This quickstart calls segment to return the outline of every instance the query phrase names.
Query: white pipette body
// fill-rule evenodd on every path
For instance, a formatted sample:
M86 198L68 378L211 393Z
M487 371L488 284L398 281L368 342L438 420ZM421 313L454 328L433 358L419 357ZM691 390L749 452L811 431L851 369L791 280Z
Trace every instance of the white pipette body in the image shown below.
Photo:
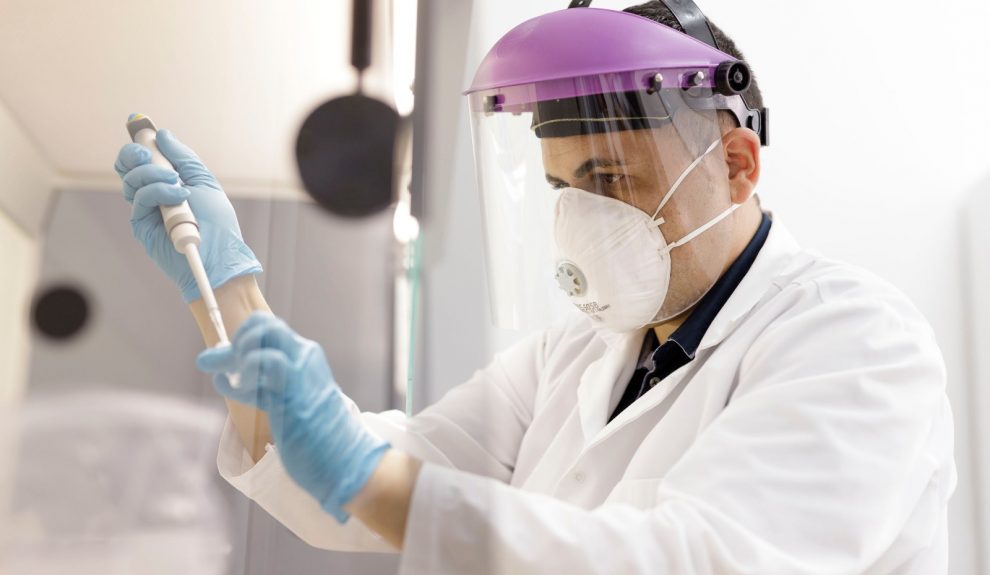
M214 293L210 286L200 254L195 244L189 243L185 245L184 252L208 312L209 317L218 337L218 345L226 345L230 344Z
M219 339L216 347L229 346L230 343L214 293L211 287L197 246L189 242L185 247L185 254L208 312L209 318ZM239 387L239 374L229 371L226 375L231 386L235 388Z
M166 231L176 250L185 255L207 310L209 318L218 338L217 347L230 345L217 302L205 270L198 248L201 242L198 224L187 201L174 206L160 206ZM149 149L152 156L152 163L171 169L175 169L157 147L156 138L157 130L149 117L138 114L133 114L128 118L127 127L133 141ZM238 387L239 379L237 373L227 373L228 379L232 387Z

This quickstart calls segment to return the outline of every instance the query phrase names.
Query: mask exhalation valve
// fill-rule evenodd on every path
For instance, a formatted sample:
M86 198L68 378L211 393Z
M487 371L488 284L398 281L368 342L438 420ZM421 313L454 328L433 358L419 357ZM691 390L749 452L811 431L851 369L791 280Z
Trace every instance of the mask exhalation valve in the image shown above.
M555 276L559 286L568 296L575 297L581 296L585 291L587 284L584 275L578 267L572 263L564 261L558 264Z

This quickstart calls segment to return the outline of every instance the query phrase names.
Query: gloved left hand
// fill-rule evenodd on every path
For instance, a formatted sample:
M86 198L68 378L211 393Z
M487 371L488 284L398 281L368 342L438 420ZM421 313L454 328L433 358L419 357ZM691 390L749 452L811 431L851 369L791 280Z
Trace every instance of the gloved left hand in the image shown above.
M214 387L224 396L261 409L269 415L272 433L284 466L292 478L342 524L350 516L342 509L365 485L389 446L387 442L372 435L354 414L349 411L320 346L297 335L284 321L266 313L255 313L248 318L236 333L231 346L207 349L196 359L199 369L214 374ZM231 388L225 372L240 372L240 385L236 388Z

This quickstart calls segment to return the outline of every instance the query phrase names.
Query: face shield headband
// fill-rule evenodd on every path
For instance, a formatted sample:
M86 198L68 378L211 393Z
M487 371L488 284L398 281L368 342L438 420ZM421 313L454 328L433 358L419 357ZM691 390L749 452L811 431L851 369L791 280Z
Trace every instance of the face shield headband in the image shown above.
M761 139L766 136L765 113L758 113L748 109L740 95L726 96L702 88L686 89L675 88L666 90L667 97L660 97L660 90L642 90L603 94L597 94L539 101L534 104L531 128L537 138L549 138L643 129L658 128L670 123L672 115L685 106L695 110L726 110L734 116L739 126L747 127L760 134Z
M759 135L762 147L769 145L769 110L765 107L761 109L751 108L741 94L751 86L752 74L747 64L742 61L729 61L721 63L714 71L714 90L711 103L714 109L726 110L732 113L736 120L738 126L750 129ZM718 50L722 50L719 46L709 22L696 3L691 0L658 0L666 7L679 23L685 34ZM652 121L654 116L645 114L638 117L631 114L626 116L631 127L625 129L638 129L635 123ZM589 8L592 0L572 0L567 8ZM551 129L544 136L537 130L537 137L556 137L557 129ZM658 75L654 80L654 89L659 89L662 78ZM701 81L707 80L702 76L694 76L692 80ZM602 119L593 121L603 123ZM590 114L588 118L596 117Z

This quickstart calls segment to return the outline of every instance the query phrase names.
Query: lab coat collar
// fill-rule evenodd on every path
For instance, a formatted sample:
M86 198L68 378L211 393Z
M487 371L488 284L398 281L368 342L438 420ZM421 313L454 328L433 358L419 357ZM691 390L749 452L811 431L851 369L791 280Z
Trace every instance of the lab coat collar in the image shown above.
M646 330L618 333L599 328L597 335L606 343L604 354L589 365L582 375L577 391L581 423L587 445L593 441L606 426L617 384L627 382L635 369ZM774 282L801 248L781 221L774 218L769 235L759 254L746 275L717 315L702 340L699 351L712 347L723 341L768 292ZM611 429L621 427L662 400L668 394L657 389L644 395L614 420ZM668 377L676 377L677 372Z
M760 301L774 284L774 280L780 276L801 250L801 248L790 232L778 218L774 218L767 240L750 269L718 314L703 338L698 351L712 347L723 341Z

